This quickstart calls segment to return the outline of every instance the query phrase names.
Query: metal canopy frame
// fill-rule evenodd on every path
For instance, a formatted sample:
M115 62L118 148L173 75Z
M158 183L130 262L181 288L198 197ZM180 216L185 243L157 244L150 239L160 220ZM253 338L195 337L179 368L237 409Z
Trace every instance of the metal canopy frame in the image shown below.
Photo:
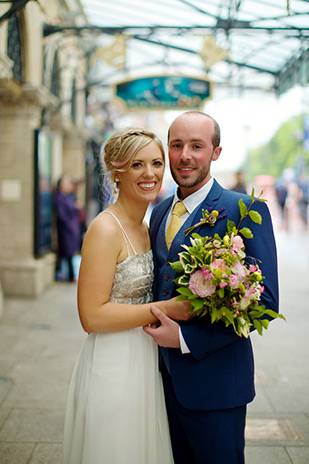
M78 28L79 33L87 35L91 31L97 35L96 46L106 48L112 43L112 36L119 35L126 38L126 63L124 69L116 69L103 62L95 64L90 71L90 83L104 87L125 79L155 74L166 74L193 75L209 79L220 86L259 89L281 93L296 83L307 85L309 78L309 0L189 0L133 0L129 3L125 0L80 0L90 25ZM210 35L213 39L214 54L226 50L226 57L207 67L200 55L205 40ZM45 35L65 30L70 34L70 27L46 26Z

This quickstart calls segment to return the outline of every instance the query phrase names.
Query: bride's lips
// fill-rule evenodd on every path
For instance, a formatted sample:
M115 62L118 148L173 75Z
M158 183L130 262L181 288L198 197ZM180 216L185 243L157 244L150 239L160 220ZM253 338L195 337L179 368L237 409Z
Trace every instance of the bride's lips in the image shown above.
M144 183L139 183L138 185L142 190L147 191L151 191L155 189L157 184L156 182L142 182Z

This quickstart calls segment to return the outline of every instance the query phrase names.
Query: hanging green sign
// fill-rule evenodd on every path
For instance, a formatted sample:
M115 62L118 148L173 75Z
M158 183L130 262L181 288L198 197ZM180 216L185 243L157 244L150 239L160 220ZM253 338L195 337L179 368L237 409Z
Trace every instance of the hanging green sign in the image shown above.
M207 80L189 77L177 76L153 76L151 77L144 77L119 83L115 87L115 96L124 101L127 109L161 109L165 110L176 109L200 109L203 102L211 96L211 83Z

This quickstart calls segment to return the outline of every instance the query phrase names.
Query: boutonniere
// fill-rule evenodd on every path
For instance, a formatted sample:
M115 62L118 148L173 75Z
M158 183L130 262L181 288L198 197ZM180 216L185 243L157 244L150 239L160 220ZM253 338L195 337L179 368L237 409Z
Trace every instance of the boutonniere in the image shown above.
M185 230L184 232L186 236L193 230L199 227L204 224L208 224L213 227L215 223L219 220L224 218L228 215L226 214L221 214L224 212L225 208L223 208L219 210L212 210L214 209L206 210L202 209L202 217L200 221L196 224Z

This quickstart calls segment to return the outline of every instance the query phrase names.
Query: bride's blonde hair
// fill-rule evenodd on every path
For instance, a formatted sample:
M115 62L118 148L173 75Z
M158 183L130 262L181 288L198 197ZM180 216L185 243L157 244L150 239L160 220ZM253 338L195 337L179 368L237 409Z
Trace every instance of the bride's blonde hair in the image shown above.
M115 132L106 142L104 146L104 159L107 170L110 172L112 181L114 181L115 173L118 172L125 172L129 170L132 164L135 155L143 148L153 141L160 150L165 163L165 155L163 145L159 138L153 133L145 129L132 127Z

